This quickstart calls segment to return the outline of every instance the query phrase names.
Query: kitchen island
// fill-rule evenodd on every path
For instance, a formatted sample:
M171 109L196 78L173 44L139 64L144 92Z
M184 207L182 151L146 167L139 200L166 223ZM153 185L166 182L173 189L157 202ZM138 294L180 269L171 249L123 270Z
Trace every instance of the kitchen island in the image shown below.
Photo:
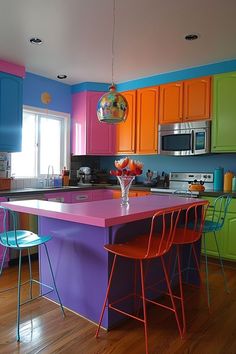
M151 218L156 211L169 210L176 207L186 208L193 203L203 202L197 199L169 196L151 195L146 197L131 198L129 206L121 206L119 199L79 203L80 204L66 204L37 200L30 200L10 202L3 202L2 205L18 212L30 213L39 216L39 235L50 235L54 238L48 242L48 246L58 288L64 306L86 318L96 323L98 322L107 285L111 263L111 258L102 246L108 243L119 243L134 237L138 234L149 230ZM133 278L132 265L129 260L125 260L120 263L119 270L115 276L113 290L111 297L123 294L133 286ZM51 280L43 248L39 253L40 280L51 285ZM120 319L120 315L109 310L104 315L103 327L109 328L115 325ZM155 268L155 279L162 279L161 267L157 264ZM56 300L53 292L49 298Z

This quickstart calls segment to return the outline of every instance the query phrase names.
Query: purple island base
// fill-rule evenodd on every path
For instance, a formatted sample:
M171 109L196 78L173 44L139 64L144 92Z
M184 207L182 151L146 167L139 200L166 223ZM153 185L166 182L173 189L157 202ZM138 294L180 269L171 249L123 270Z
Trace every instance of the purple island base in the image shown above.
M108 281L112 259L104 249L104 244L123 242L143 232L149 231L150 219L157 210L164 210L178 206L184 209L193 203L198 203L197 199L152 195L138 198L131 198L129 207L121 207L119 199L83 203L79 204L64 204L33 200L1 203L14 210L39 215L39 235L50 235L54 238L47 244L49 250L59 292L64 306L71 310L92 321L98 323ZM133 291L133 276L134 264L129 260L122 259L119 263L119 267L114 279L110 300ZM52 283L43 247L39 255L40 275L41 280L47 284L52 285ZM106 310L102 326L109 329L122 319L121 315L111 310ZM156 283L163 278L162 270L158 261L156 259L154 266L147 266L151 270L148 275L147 282L153 283L154 278ZM188 259L189 247L186 247L182 254L183 267ZM194 271L189 277L189 282L198 282ZM58 302L54 292L50 294L50 298ZM199 256L200 254L200 242L199 244ZM131 306L131 304L124 305Z

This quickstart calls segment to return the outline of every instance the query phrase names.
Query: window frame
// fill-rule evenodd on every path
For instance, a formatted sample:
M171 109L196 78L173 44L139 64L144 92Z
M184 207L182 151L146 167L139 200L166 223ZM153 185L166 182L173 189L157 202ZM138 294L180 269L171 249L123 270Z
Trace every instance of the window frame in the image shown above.
M61 128L61 138L63 139L64 145L61 149L61 153L60 160L61 170L65 165L70 170L70 128L71 124L70 119L70 114L68 113L50 110L31 106L23 105L23 114L25 112L36 115L37 122L36 129L37 127L36 136L36 143L37 147L35 159L36 168L35 172L36 176L32 177L28 176L16 176L13 178L20 178L29 179L36 178L36 179L45 177L48 174L39 174L40 168L40 134L39 127L40 117L54 116L53 118L63 122L64 128L64 132Z

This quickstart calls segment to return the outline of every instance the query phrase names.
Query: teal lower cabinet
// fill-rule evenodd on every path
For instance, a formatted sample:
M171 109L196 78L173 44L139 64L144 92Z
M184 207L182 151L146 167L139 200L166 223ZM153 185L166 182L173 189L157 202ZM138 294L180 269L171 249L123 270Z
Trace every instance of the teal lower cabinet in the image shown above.
M222 230L216 233L217 240L219 245L221 255L224 259L232 261L236 261L236 199L232 199ZM206 237L206 248L208 256L217 257L218 259L218 254L213 233L207 233L205 239ZM205 197L201 199L207 199L212 205L215 198L209 197ZM203 238L202 241L202 252L204 255L204 249Z

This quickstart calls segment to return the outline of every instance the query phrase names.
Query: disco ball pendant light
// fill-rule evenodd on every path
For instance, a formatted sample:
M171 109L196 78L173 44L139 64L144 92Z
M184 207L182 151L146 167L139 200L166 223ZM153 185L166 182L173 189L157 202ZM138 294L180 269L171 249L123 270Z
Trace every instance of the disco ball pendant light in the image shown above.
M116 91L116 90L113 78L114 76L114 43L115 21L115 0L113 2L113 22L112 45L112 83L109 88L109 92L105 93L100 99L97 105L97 116L100 122L114 124L120 123L125 121L127 117L128 111L128 104L126 98Z

